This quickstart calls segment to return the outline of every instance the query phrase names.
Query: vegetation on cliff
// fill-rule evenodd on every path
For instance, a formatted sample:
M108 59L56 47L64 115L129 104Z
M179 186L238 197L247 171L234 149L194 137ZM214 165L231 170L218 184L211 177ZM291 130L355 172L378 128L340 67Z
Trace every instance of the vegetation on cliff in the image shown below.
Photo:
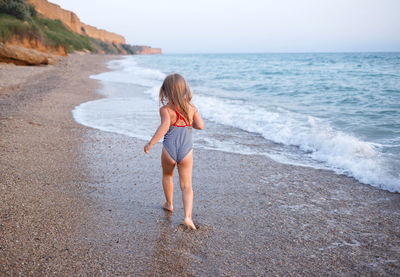
M24 21L28 20L32 18L32 16L36 16L36 11L32 5L28 4L26 4L24 0L0 0L0 13L3 13L12 15L19 19Z
M21 42L25 39L34 40L46 46L53 47L65 47L67 52L72 52L76 50L87 50L96 53L98 52L103 53L120 54L121 50L118 46L82 35L74 32L69 29L59 20L54 20L38 17L34 7L28 4L23 0L0 0L0 42L6 42L12 40L20 40Z
M94 50L88 37L73 33L64 26L61 21L55 20L50 20L42 18L32 17L32 19L28 21L22 21L13 16L5 14L0 14L0 41L5 42L14 39L22 41L25 38L32 40L40 41L44 45L55 47L62 46L66 48L67 52L71 52L75 50L81 50L86 49L93 52Z
M125 38L119 35L87 25L79 21L79 19L75 14L45 0L0 0L0 44L11 45L15 45L57 55L66 55L71 52L76 51L85 51L95 53L118 54L161 54L161 48L152 48L148 46L130 45L125 43ZM70 22L78 22L78 27Z

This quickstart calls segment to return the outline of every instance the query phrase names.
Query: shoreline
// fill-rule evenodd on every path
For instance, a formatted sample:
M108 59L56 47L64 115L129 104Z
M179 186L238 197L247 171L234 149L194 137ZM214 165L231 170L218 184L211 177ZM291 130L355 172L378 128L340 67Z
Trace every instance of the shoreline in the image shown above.
M321 84L317 73L312 75L313 67L300 68L289 74L277 75L280 65L272 65L276 57L258 56L259 60L264 60L270 67L268 78L263 79L265 72L261 69L238 83L233 76L239 77L240 68L230 71L222 65L221 72L215 71L217 75L221 73L229 79L224 81L210 79L209 87L204 82L208 82L206 77L196 77L196 72L213 71L207 67L215 57L219 62L219 57L193 56L149 57L128 57L113 64L114 71L92 77L103 81L107 97L99 101L91 101L76 108L77 121L91 127L123 134L138 138L149 139L148 127L157 128L159 117L155 100L157 88L171 65L176 70L186 71L185 75L191 80L195 91L194 102L205 117L211 119L206 130L195 137L194 143L200 146L237 153L250 154L264 154L279 162L330 170L356 178L360 182L393 192L399 192L400 186L398 172L400 167L395 140L396 126L386 127L387 132L382 130L385 120L393 121L394 111L386 114L384 102L391 98L390 93L383 98L382 103L376 111L380 115L374 120L368 120L369 114L374 112L353 105L347 96L348 91L339 92L335 97L335 85L326 87L331 100L324 104L318 104L317 98L323 93L312 84ZM354 61L348 61L346 56L341 56L334 59L335 63L327 65L326 73L335 79L335 64L339 62L345 69L342 74L355 82L353 88L362 90L362 75L351 76L351 67ZM224 90L225 81L239 87L249 85L249 90L235 90L231 94ZM290 79L292 75L299 91L294 86L286 94L284 82L280 82L279 78ZM318 63L319 58L302 56L285 59L296 64L308 58ZM383 74L377 77L376 82L382 82L383 87L390 86L389 75ZM377 64L377 71L385 62L385 56L377 56L372 58ZM148 86L144 93L131 93L134 87L139 85ZM362 56L355 56L354 60L365 60L359 64L365 66L369 59ZM252 60L249 56L238 57L245 64ZM311 78L306 82L301 81L302 71ZM354 99L365 101L376 99L371 96L364 99L353 95ZM310 106L310 111L302 111L302 102ZM202 66L195 70L189 66L191 62ZM308 88L313 96L301 96ZM353 116L359 118L360 122L354 126ZM137 120L146 114L145 124ZM274 90L267 84L271 82L277 85ZM216 94L208 93L219 86ZM341 117L340 112L341 108L347 112ZM259 87L250 85L254 82L259 83ZM230 57L226 60L235 61L235 57ZM326 108L331 111L324 116ZM279 101L286 103L280 107ZM130 72L139 72L133 76ZM253 111L259 116L252 116ZM242 98L247 100L240 104ZM256 66L262 68L262 63ZM252 98L260 100L255 102Z
M161 145L157 144L148 155L143 154L143 140L89 128L75 122L70 111L80 103L104 97L96 91L102 84L88 76L108 70L104 64L116 56L72 55L59 65L48 68L21 85L16 84L4 94L0 92L0 151L1 155L0 232L0 272L9 275L47 275L116 275L140 274L205 275L273 275L319 274L330 275L394 275L400 272L400 241L398 237L400 225L400 194L383 190L358 182L352 178L324 170L281 164L266 157L196 149L193 174L194 200L193 219L200 227L196 233L182 228L183 213L179 187L175 175L174 214L163 212L160 207L163 197L160 179L161 170L159 156Z

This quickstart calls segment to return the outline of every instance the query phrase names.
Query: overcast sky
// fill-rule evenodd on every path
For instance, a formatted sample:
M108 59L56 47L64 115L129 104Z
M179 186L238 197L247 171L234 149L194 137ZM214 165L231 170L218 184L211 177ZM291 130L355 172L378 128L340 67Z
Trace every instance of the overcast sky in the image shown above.
M148 45L155 47L161 47L165 53L194 53L269 52L317 52L346 51L400 51L400 0L232 0L156 0L152 1L118 0L107 1L103 0L48 0L66 9L75 12L84 23L123 35L129 44Z

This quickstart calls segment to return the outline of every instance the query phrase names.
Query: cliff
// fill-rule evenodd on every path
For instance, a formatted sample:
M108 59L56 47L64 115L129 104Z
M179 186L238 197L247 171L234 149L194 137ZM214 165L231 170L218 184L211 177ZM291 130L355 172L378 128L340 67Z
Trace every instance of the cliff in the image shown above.
M138 54L162 54L162 52L161 48L153 48L149 46L139 46L139 48L137 52L135 53Z
M131 54L162 54L162 52L161 48L153 48L149 46L131 45L125 44L121 44L122 48L127 52Z
M104 30L82 23L76 14L70 11L63 9L58 5L50 3L46 0L26 0L26 2L34 6L37 12L42 16L46 18L53 19L58 19L62 22L74 32L107 42L117 44L125 44L126 42L124 37L120 35Z
M47 64L56 62L59 58L54 58L54 55L61 56L65 56L69 53L76 51L105 54L161 54L161 49L148 46L132 45L126 44L124 37L120 35L88 25L82 22L75 13L63 9L58 5L50 3L46 0L8 0L4 1L0 0L0 43L2 43L0 54L0 62L12 62L16 64Z

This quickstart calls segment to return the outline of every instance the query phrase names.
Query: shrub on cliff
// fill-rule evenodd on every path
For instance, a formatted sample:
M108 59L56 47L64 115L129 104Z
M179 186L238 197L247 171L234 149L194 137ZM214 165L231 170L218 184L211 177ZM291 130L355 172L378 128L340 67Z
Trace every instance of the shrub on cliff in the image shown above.
M49 45L56 46L61 45L65 46L68 52L71 52L75 50L81 50L86 49L93 52L93 48L90 41L88 37L75 33L71 31L59 20L53 20L42 18L35 18L34 21L39 26L42 31L45 43Z
M112 44L107 42L102 41L97 39L91 38L89 38L94 48L94 52L100 53L111 54L120 54L121 52L121 51L113 42Z
M26 38L33 39L42 40L42 33L39 27L35 24L30 23L19 20L13 16L5 14L0 14L0 42L4 42L14 37Z
M23 0L0 0L0 13L3 13L12 15L21 20L25 21L29 20L34 16L36 16L36 11L32 5L28 4Z
M64 46L68 53L77 50L82 50L86 49L95 53L97 52L111 54L121 54L121 49L116 45L73 32L69 29L59 20L53 20L35 16L36 12L33 6L27 4L22 0L0 0L0 42L4 42L12 40L22 40L27 38L31 40L39 41L44 45L57 47ZM129 51L123 47L129 54Z
M138 50L138 46L135 46L127 44L121 44L121 46L128 54L132 54L133 55L137 53L139 49Z
M87 36L80 35L71 31L59 20L53 20L35 17L33 17L28 21L23 21L9 14L0 13L0 42L5 42L14 39L22 40L26 38L33 40L39 41L48 46L64 46L69 53L75 50L81 50L86 49L90 51L94 50L90 40Z

